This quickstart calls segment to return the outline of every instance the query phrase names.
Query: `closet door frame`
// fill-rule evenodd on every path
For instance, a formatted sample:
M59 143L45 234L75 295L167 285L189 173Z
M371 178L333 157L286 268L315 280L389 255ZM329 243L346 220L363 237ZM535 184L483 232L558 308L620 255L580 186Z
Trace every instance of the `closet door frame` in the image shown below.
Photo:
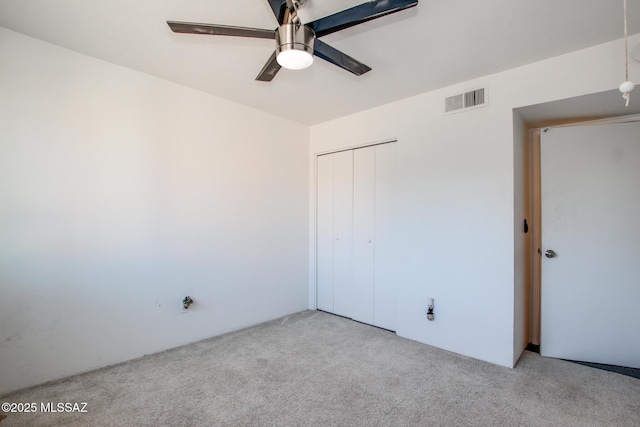
M310 286L310 294L312 297L310 301L309 309L322 309L318 307L318 265L317 261L318 251L318 182L318 158L325 155L331 155L336 153L387 144L399 142L397 138L396 138L361 144L330 150L319 152L314 154L314 169L312 174L314 195L313 199L313 243L311 246L313 252L310 258L312 265L312 280Z

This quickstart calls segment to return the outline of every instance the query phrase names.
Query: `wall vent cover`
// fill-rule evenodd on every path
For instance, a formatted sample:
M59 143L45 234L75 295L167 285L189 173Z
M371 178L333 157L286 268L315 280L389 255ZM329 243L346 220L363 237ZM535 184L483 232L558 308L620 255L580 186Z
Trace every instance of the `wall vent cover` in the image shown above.
M464 108L464 98L463 94L458 94L460 95L456 95L446 98L445 101L445 112L449 112L457 110Z
M485 88L482 88L474 90L461 94L455 95L445 98L445 113L468 109L473 107L477 107L486 105Z

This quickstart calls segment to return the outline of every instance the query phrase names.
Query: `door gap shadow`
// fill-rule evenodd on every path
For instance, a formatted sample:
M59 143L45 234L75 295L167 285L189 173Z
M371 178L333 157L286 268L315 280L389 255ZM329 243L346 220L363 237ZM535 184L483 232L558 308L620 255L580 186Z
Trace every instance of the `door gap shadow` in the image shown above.
M569 362L574 363L589 367L608 371L635 378L640 379L640 369L614 365L601 364L588 362L577 361L565 359L561 359ZM540 346L529 343L525 350L540 354Z

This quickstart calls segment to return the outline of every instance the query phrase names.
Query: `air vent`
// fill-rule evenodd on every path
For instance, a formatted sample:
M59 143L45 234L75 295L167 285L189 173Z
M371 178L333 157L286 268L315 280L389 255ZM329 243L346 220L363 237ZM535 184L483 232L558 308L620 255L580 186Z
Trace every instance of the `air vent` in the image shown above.
M485 88L479 89L456 95L445 98L445 113L457 111L485 105L486 101L485 94Z
M476 90L464 94L464 100L465 98L464 107L467 108L479 105L484 104L484 88Z
M449 112L464 108L464 98L462 94L452 96L445 99L445 112Z

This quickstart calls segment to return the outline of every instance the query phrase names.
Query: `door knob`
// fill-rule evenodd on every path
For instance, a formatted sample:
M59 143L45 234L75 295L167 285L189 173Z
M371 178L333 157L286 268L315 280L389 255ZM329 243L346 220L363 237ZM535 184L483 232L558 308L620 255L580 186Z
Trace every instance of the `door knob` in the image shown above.
M548 258L553 258L557 256L556 252L552 250L549 250L545 251L545 256Z

